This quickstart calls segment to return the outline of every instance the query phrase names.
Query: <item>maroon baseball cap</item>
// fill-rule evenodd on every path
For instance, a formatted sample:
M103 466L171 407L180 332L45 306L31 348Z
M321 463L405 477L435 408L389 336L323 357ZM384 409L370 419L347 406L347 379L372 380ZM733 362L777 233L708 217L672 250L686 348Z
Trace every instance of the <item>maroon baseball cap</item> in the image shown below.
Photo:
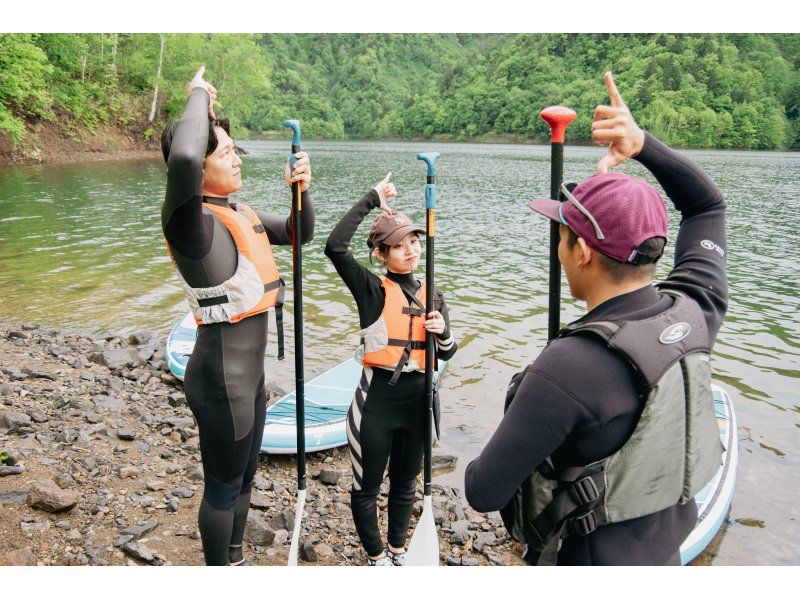
M409 217L401 212L395 212L391 214L384 213L378 216L373 223L370 229L367 243L370 248L376 247L381 243L390 246L400 242L408 233L415 232L425 235L425 230L413 224Z
M616 171L592 176L578 185L570 193L563 185L561 193L567 201L561 202L547 198L531 200L530 206L533 210L569 227L577 236L583 238L588 245L600 252L618 261L640 264L654 262L661 256L646 256L635 251L640 244L651 237L667 237L668 218L663 200L657 190L646 181Z

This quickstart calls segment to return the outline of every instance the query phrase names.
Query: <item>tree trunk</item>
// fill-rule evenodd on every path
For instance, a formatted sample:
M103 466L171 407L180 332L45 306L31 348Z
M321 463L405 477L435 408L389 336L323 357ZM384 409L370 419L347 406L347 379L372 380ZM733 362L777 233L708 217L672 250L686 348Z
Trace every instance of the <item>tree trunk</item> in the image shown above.
M116 58L118 37L117 33L110 34L112 38L111 59L111 65L112 72L116 73Z
M161 74L163 59L163 54L165 39L165 34L159 34L160 38L160 46L159 59L155 81L153 97L147 122L152 123L155 117L155 114L157 102L159 81Z

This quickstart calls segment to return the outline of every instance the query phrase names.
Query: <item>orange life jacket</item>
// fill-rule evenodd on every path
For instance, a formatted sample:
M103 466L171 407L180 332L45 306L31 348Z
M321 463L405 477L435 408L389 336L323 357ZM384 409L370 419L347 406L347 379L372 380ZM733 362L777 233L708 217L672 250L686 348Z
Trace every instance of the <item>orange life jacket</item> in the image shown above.
M385 277L381 281L385 294L385 302L381 315L376 322L361 331L361 346L358 355L363 366L379 367L396 370L391 383L395 382L405 367L407 371L425 371L426 331L423 324L425 311L426 285L422 283L410 305L408 296L398 284Z
M205 206L221 221L232 236L237 252L237 267L231 278L213 287L200 288L189 286L175 263L177 273L196 321L200 325L223 322L236 323L243 319L266 311L271 307L275 307L279 342L279 358L283 358L283 332L282 311L284 292L284 283L278 271L267 234L257 215L249 206L238 202L235 209L206 202ZM167 249L172 259L172 254L167 243Z

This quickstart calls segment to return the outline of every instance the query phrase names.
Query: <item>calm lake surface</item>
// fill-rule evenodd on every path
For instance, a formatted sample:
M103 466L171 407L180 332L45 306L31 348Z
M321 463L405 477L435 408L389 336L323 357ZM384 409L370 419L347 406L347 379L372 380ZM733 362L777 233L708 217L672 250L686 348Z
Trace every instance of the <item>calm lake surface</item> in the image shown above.
M501 418L504 393L510 376L535 358L546 342L547 300L547 223L526 206L530 198L549 193L549 147L543 146L365 142L307 142L313 169L312 191L317 213L316 239L304 250L307 380L348 357L357 345L358 321L354 302L323 253L326 236L350 205L391 170L399 194L393 205L424 223L424 166L414 158L417 151L437 150L443 154L438 173L437 280L446 292L459 351L450 366L443 393L443 447L459 456L459 468L436 480L462 487L464 466L480 451ZM732 395L738 419L740 452L737 486L728 529L713 564L800 564L800 321L798 205L800 198L800 153L689 151L720 185L728 201L728 258L731 305L714 350L715 379ZM128 333L145 327L165 336L187 307L164 248L159 217L165 182L165 165L153 160L0 168L0 318L91 333ZM281 177L289 141L243 142L248 152L242 167L244 187L237 197L257 208L288 214L290 195ZM580 180L592 174L602 149L568 146L564 179ZM286 390L293 386L292 358L268 364L273 379ZM276 249L277 261L291 288L291 252L289 247ZM583 315L584 305L564 299L562 323ZM354 238L354 254L367 263L366 224ZM622 171L653 180L638 163L630 161ZM670 207L670 249L679 223L679 215ZM668 252L659 267L658 277L667 275L673 256Z

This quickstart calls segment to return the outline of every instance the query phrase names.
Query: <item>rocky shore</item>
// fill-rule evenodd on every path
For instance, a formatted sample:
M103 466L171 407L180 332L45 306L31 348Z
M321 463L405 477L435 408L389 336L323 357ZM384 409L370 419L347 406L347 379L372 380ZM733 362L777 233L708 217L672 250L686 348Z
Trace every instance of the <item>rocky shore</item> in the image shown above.
M203 559L196 518L203 485L198 433L179 381L170 374L162 354L163 341L144 330L125 337L74 334L27 325L0 325L0 565L202 565ZM349 507L350 467L346 447L308 454L307 466L310 478L301 536L300 562L304 565L360 565L366 556L357 538ZM458 489L434 483L433 501L442 565L521 565L521 546L511 541L496 513L487 516L470 510ZM294 456L261 456L245 536L245 555L257 565L284 565L287 561L296 494ZM379 517L385 531L388 484L385 480L379 503ZM452 466L454 457L438 453L434 467ZM419 490L412 526L423 509Z

